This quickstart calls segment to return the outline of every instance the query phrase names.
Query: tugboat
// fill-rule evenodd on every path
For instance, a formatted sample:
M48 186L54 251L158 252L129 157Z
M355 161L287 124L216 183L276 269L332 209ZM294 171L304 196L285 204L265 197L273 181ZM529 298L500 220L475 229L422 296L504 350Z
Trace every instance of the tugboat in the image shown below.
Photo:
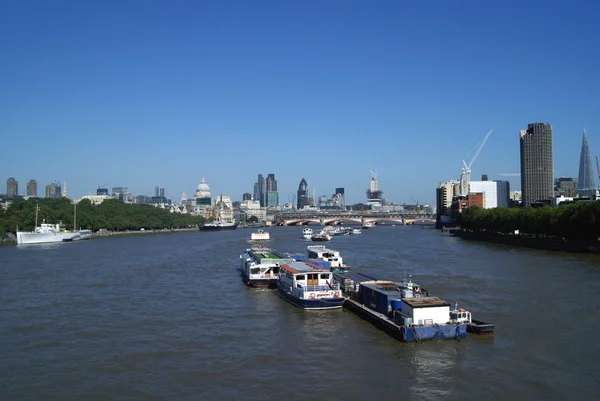
M483 335L493 335L494 331L494 324L485 322L478 320L472 319L471 312L467 311L463 308L458 308L458 303L455 304L455 309L450 311L451 318L459 322L463 322L467 323L467 332L469 333Z

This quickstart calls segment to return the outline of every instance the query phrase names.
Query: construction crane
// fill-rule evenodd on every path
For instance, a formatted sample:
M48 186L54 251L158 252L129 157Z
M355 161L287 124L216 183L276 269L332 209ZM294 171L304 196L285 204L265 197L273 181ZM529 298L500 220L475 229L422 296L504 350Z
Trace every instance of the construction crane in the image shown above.
M411 196L411 198L415 203L415 210L417 210L418 212L419 208L419 201L415 199L415 198Z
M492 132L492 128L486 135L480 143L472 159L468 164L463 159L463 166L461 175L460 180L460 196L465 196L469 193L470 180L471 168L474 162L480 153Z

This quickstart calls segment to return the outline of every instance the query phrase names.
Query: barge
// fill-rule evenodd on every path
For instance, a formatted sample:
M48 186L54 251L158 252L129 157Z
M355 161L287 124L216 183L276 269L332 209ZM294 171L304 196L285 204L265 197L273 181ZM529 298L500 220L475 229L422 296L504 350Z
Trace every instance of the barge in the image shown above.
M410 281L399 283L383 280L361 280L358 276L359 282L352 288L359 291L349 291L344 306L348 309L387 333L396 339L407 342L419 342L427 340L448 339L457 339L466 338L468 323L460 320L455 317L450 309L450 304L437 297L429 296L429 293Z
M276 288L280 265L294 261L293 257L288 257L273 250L260 245L246 250L240 255L240 273L243 281L249 286L263 288Z

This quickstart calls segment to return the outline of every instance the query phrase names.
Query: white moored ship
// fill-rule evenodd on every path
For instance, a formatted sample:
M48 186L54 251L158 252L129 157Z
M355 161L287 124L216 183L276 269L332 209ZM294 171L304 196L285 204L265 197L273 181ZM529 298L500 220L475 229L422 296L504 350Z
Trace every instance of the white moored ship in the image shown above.
M36 205L35 230L30 232L20 231L16 231L17 243L18 245L25 244L35 244L50 243L65 242L80 239L80 234L77 232L69 232L64 229L64 225L62 223L56 224L50 224L43 221L41 225L37 226L39 206Z
M43 222L38 228L37 226L33 232L27 232L17 231L16 235L17 237L17 244L32 244L51 243L71 241L79 239L79 233L63 231L60 224L50 224Z

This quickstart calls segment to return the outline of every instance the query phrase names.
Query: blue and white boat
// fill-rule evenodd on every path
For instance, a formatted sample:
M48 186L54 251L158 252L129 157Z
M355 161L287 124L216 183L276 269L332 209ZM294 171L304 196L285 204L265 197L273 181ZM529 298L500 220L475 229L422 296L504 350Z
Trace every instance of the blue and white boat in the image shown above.
M332 273L314 264L304 262L294 261L280 266L278 282L278 289L282 297L291 304L306 310L334 309L343 307L345 299L342 295L339 284L333 282Z
M259 245L255 247L245 250L240 256L240 272L243 280L248 286L262 288L276 288L278 279L280 266L286 263L293 262L294 259L281 254L271 249Z

